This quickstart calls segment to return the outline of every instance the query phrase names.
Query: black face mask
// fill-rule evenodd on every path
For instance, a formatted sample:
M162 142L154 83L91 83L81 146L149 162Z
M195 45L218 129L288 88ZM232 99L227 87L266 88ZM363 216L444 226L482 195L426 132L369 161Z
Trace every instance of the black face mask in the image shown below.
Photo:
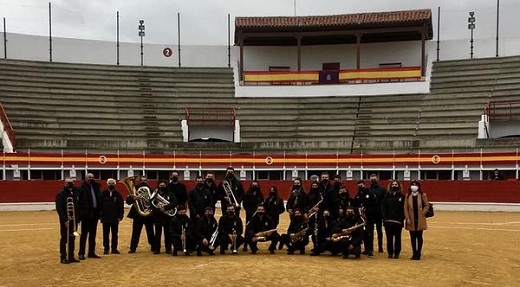
M343 183L339 182L335 182L334 185L336 187L341 187L341 184Z
M302 185L293 185L293 190L299 190L301 186Z
M324 185L326 185L330 183L329 180L325 179L324 179L320 182Z
M209 178L210 179L206 179L206 183L209 184L211 184L215 181L213 179Z
M66 186L67 188L72 189L74 187L74 183L67 183Z
M329 219L330 217L330 215L324 215L323 218L325 219Z
M350 214L348 212L346 216L348 219L352 219L354 216L354 214Z
M197 183L196 187L197 185L197 188L201 189L204 185L204 183Z
M274 191L270 191L270 195L273 196L277 195L276 194L276 192Z
M214 214L207 214L206 217L209 218L213 218L214 216Z
M113 185L109 185L108 188L110 190L114 190L115 187Z
M399 191L399 187L391 187L391 190L395 192Z
M234 177L234 174L228 173L227 175L226 173L226 178L231 179Z
M257 215L261 217L264 215L264 212L257 212Z
M159 187L159 191L164 192L168 189L165 187Z
M339 196L343 199L347 198L347 194L345 193L340 193L340 195Z
M293 217L297 220L299 220L303 217L300 215L296 215Z
M258 189L258 186L251 186L251 190L254 191L258 191L259 187Z
M377 185L377 180L371 180L371 184L372 186Z
M233 217L235 214L235 212L233 211L228 211L227 213L228 217Z
M174 176L172 176L171 179L171 181L176 182L178 181L178 177Z

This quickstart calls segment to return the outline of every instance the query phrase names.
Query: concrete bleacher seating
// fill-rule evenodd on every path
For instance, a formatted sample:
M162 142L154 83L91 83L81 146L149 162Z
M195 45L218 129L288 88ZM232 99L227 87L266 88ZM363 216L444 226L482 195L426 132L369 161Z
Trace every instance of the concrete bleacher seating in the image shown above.
M202 150L218 153L219 149L243 151L339 152L346 153L404 152L414 150L432 151L474 149L484 145L501 149L518 143L513 140L494 142L477 140L477 125L488 100L518 99L520 89L520 57L435 62L433 66L430 94L379 96L252 98L234 97L233 69L227 68L186 68L140 67L54 63L9 60L0 60L0 98L15 129L17 140L17 150L46 151L113 151L162 153ZM185 107L234 108L240 123L241 143L183 143L180 121L185 118Z

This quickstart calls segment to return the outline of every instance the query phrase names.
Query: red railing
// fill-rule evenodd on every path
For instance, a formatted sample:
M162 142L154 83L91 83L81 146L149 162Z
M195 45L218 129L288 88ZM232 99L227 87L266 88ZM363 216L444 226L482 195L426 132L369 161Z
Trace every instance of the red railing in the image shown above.
M513 100L504 101L492 101L488 102L486 106L485 113L489 117L489 121L501 121L516 120L520 120L520 101L518 100L515 101Z
M185 116L188 125L202 125L206 124L211 125L235 126L236 112L234 108L217 108L185 107Z
M15 134L14 130L2 104L0 102L0 119L4 127L4 131L6 131L6 132L14 150L16 145L16 141Z

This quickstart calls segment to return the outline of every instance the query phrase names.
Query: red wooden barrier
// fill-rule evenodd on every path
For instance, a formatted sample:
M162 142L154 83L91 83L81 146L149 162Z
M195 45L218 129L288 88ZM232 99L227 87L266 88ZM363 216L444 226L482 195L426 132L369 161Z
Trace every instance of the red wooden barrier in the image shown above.
M505 181L442 181L421 181L423 189L428 195L428 197L431 201L440 202L468 202L511 203L520 203L520 181L511 180ZM57 193L63 186L63 181L37 180L32 181L0 181L0 203L43 202L53 202ZM261 188L264 195L266 195L270 186L277 186L280 195L283 199L287 199L292 185L292 181L268 181L260 181ZM352 196L356 195L356 181L344 181ZM118 189L125 197L128 193L126 189L122 184L118 183ZM187 185L188 191L194 187L194 180L183 182ZM157 181L151 180L149 182L152 189L156 187ZM310 185L310 181L305 181L304 186L307 192ZM242 181L246 190L249 186L250 181ZM387 183L381 180L381 184L386 187ZM102 188L106 187L105 181L102 181ZM74 183L78 186L82 181L77 181ZM404 182L405 189L408 187L408 183Z

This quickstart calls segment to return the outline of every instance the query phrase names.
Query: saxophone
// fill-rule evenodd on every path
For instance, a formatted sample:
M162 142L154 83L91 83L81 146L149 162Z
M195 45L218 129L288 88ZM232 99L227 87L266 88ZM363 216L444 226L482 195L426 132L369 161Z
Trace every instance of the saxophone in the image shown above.
M361 222L363 223L357 224L347 229L343 229L342 232L336 233L332 235L331 240L334 242L338 242L343 239L349 239L352 237L351 233L357 229L361 228L362 227L366 225L365 221Z
M290 240L293 245L295 243L304 237L305 236L306 236L308 228L305 228L300 231L296 233L292 234L290 234Z
M272 235L273 233L277 231L277 229L272 229L270 230L262 231L255 234L254 237L256 237L258 242L262 242L266 241L268 236Z

